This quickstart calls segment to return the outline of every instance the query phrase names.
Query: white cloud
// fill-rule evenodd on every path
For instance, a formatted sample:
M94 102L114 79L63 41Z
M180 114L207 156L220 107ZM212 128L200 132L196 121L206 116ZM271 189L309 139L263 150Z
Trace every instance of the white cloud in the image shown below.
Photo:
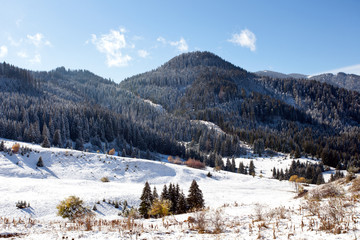
M188 46L184 38L182 38L178 41L173 42L169 42L171 46L173 46L177 47L180 52L184 52L188 51Z
M181 37L179 41L168 41L164 38L160 36L160 37L157 38L157 41L162 43L163 44L168 44L177 48L179 52L184 52L188 51L188 45L185 39Z
M228 41L233 43L236 45L240 45L240 46L249 48L251 51L255 51L256 49L256 44L255 46L256 41L256 37L254 33L247 29L243 29L239 34L233 34L231 39L228 40Z
M128 48L132 48L136 47L132 44L127 44L124 33L127 31L123 28L118 31L112 30L111 29L109 34L104 34L99 37L94 34L92 34L91 42L94 44L99 52L106 54L107 61L107 65L110 67L114 66L119 67L127 66L132 59L129 55L124 55L122 52L123 49Z
M22 44L23 40L21 38L19 41L15 41L10 35L8 38L8 40L12 46L18 47L19 46Z
M146 58L149 54L150 53L145 50L138 50L138 55L142 58Z
M40 54L36 54L33 58L28 61L33 64L37 64L41 63L41 55Z
M0 46L0 58L2 58L6 56L8 52L8 48L4 45Z
M28 56L26 52L25 51L21 51L17 53L17 57L18 56L22 58L28 58Z
M166 38L164 38L160 36L160 37L157 38L157 41L162 42L160 43L166 44L167 43L165 39Z
M35 35L27 35L27 37L28 41L37 47L39 47L43 45L47 46L51 46L51 45L50 41L46 40L45 41L44 35L40 33L36 33Z

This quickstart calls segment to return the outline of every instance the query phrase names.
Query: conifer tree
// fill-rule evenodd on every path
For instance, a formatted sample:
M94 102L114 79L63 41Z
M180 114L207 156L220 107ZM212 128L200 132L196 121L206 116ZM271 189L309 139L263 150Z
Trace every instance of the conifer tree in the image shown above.
M169 194L167 188L167 187L168 186L164 185L161 195L161 200L162 200L168 199L169 201Z
M183 192L182 192L178 194L180 195L179 196L177 202L176 209L176 213L179 214L186 213L188 206L187 207L187 202L185 196Z
M236 168L234 156L233 158L232 156L231 167L230 171L232 172L236 172Z
M152 195L150 186L148 182L146 182L144 187L143 190L141 197L140 196L141 201L139 209L140 214L146 218L150 217L148 213L151 208L151 205L153 201L153 197Z
M243 174L244 174L245 170L245 168L243 162L240 162L239 164L238 173Z
M250 162L249 171L249 175L253 175L254 177L255 173L255 167L252 159Z
M61 135L60 131L61 130L57 129L54 134L53 139L53 145L57 147L61 147L62 146Z
M152 196L154 200L157 199L159 199L159 195L158 195L156 187L154 185Z
M44 136L44 139L42 143L41 144L42 147L45 148L50 148L50 143L48 139L48 137Z
M205 206L202 192L199 187L196 181L194 179L189 189L189 194L187 200L187 201L189 208L190 209L194 210L195 209L201 209Z
M36 165L38 166L36 167L44 167L44 164L41 156L40 156Z

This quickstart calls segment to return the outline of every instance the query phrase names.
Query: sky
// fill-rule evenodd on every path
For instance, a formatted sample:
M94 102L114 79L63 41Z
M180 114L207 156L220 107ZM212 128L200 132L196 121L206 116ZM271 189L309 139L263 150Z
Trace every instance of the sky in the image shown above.
M337 1L329 0L271 0L230 0L224 1L184 0L180 1L164 0L107 0L103 1L87 0L38 1L34 0L0 0L0 62L4 61L19 67L39 71L48 71L63 66L68 69L85 69L103 77L119 82L128 77L155 69L174 57L182 53L196 51L209 51L232 63L249 71L271 70L286 73L299 73L312 75L327 72L342 72L360 74L360 0Z

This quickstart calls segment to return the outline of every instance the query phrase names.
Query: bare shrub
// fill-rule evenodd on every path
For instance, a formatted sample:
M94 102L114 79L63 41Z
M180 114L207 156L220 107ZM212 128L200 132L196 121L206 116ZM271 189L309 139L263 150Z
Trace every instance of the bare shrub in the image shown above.
M334 233L340 233L341 231L341 223L343 223L343 220L346 214L342 199L340 198L331 198L322 208L321 215L319 216L320 220L320 225L319 229L322 230L330 231Z
M352 184L349 189L349 190L353 192L357 192L360 191L360 177L355 178L352 182Z
M200 169L201 169L205 168L205 164L198 160L197 160L190 158L184 163L189 167L195 168Z
M264 212L263 210L264 206L260 204L255 204L254 211L255 215L254 213L255 221L262 221L264 218Z
M343 194L343 189L339 186L333 183L329 183L322 185L314 189L309 192L309 198L312 199L316 200L320 200L324 198L342 196Z
M320 209L321 205L319 201L313 200L308 200L301 206L305 209L312 215L314 216L318 216L320 213Z
M110 155L114 155L115 153L115 149L114 148L110 150L109 150L108 154Z
M224 230L224 222L222 217L223 213L223 210L218 208L215 212L214 216L211 217L214 228L214 229L213 233L218 234L223 232Z
M206 212L207 211L204 210L196 212L195 217L195 226L199 233L205 233L206 231L207 222L206 219Z

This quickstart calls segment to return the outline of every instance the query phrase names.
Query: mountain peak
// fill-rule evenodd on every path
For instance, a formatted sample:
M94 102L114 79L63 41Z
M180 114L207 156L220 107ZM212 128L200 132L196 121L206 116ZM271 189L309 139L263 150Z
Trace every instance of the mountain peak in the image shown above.
M206 51L196 51L194 52L184 53L177 56L173 58L160 67L162 68L179 69L196 67L200 66L209 67L218 67L226 69L232 69L237 68L237 67L218 56L210 52Z

